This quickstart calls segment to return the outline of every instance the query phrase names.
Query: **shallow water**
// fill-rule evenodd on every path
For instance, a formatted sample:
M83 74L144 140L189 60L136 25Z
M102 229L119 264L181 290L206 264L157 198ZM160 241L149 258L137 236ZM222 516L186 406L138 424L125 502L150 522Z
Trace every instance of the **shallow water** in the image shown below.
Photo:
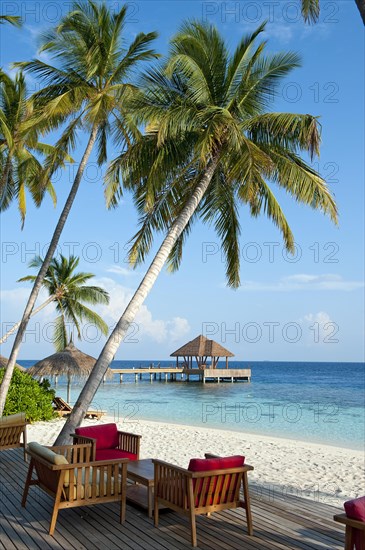
M365 365L361 363L289 363L263 362L241 363L230 361L231 368L252 368L252 383L230 383L168 382L156 380L151 383L148 375L136 383L133 375L123 375L123 384L119 384L118 374L113 380L102 384L94 398L93 406L105 409L119 419L132 422L139 419L160 420L177 423L248 432L359 449L364 449L365 418L364 410ZM113 361L111 368L148 367L151 363L147 361ZM66 381L60 378L56 394L66 398ZM74 382L72 389L72 401L76 401L81 385ZM24 366L30 366L37 361L18 361ZM172 366L170 361L160 361L161 366Z

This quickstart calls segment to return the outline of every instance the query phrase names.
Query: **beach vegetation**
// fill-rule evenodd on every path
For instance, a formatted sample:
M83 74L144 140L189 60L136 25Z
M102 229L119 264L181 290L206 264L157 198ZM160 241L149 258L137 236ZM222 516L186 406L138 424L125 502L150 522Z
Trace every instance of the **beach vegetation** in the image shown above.
M50 420L56 416L51 405L56 392L51 388L48 379L40 382L32 378L29 374L15 368L11 381L3 413L5 416L21 412L25 412L28 420L33 421ZM3 379L5 370L3 367L0 371L0 383Z

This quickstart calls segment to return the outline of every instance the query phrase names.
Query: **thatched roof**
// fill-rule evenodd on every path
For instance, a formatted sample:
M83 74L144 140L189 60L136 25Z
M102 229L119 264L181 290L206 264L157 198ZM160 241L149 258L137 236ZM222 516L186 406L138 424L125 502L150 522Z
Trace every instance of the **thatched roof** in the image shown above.
M66 376L69 378L87 378L96 362L96 359L91 356L84 353L77 349L71 341L65 349L50 356L49 356L33 365L28 371L32 376L39 377ZM110 376L112 373L109 368L106 376Z
M195 357L233 357L234 354L213 340L208 339L202 335L200 335L194 339L183 346L170 355L175 357L179 356L186 357L190 356Z
M4 368L6 367L8 363L8 359L1 355L0 356L0 368ZM28 370L26 369L17 363L16 362L15 367L24 372L24 371Z

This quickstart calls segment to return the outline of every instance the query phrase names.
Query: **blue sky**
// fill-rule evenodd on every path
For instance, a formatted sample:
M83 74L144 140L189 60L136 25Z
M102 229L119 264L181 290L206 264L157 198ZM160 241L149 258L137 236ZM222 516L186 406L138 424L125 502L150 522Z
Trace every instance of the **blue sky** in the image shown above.
M162 273L117 355L117 359L167 359L171 352L200 333L218 340L235 353L237 360L328 361L362 361L364 357L364 196L364 102L364 38L362 22L354 1L323 2L320 23L310 27L301 22L295 2L239 2L159 1L131 2L126 38L130 40L137 32L158 30L160 34L155 47L162 54L166 53L169 40L185 17L204 19L217 25L233 49L244 32L252 30L264 19L268 20L266 36L269 51L294 50L301 54L303 63L281 86L271 110L308 113L320 116L322 127L321 157L316 165L334 192L341 215L338 228L321 214L294 202L282 192L275 190L294 233L297 245L295 258L285 253L280 235L273 225L263 217L252 221L247 210L241 209L241 288L235 291L226 287L224 269L217 238L211 228L197 224L186 245L182 267L177 274ZM137 217L130 197L126 195L117 210L107 212L104 203L101 175L92 158L60 243L60 249L65 256L72 252L80 256L80 269L94 273L96 282L110 291L111 305L98 308L109 326L113 326L139 283L147 264L131 272L125 259L126 244L137 229ZM56 177L58 204L55 209L48 198L38 211L29 202L26 223L22 232L16 205L1 215L1 332L20 318L30 288L16 280L28 273L27 264L35 253L41 253L48 242L71 184L74 167L70 167ZM0 30L1 66L9 71L11 62L25 60L36 55L38 32L54 24L69 2L5 2L1 5L4 13L24 16L25 26L21 31L6 25ZM20 359L40 359L53 351L50 339L54 310L50 306L32 320L20 353ZM79 347L97 357L105 341L92 327L84 327L84 340ZM73 158L78 159L86 140L81 135ZM9 354L12 338L0 350L3 355ZM121 3L110 1L110 7L117 8Z

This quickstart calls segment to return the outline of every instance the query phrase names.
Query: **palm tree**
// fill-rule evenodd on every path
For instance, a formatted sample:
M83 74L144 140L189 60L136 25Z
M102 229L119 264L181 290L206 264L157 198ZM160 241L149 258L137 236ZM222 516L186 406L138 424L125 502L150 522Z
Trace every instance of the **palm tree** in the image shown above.
M26 213L26 190L29 190L35 205L39 207L44 197L45 191L49 192L55 204L56 198L49 174L44 174L44 169L37 157L52 154L56 157L58 154L58 165L62 164L62 160L72 160L68 157L62 159L62 155L52 146L42 143L38 139L38 135L42 129L41 125L34 122L33 117L33 103L27 98L27 89L24 77L21 71L15 76L14 80L0 70L0 211L6 210L13 200L17 200L23 227ZM42 186L38 183L42 181Z
M109 304L109 295L102 287L85 285L88 281L95 276L91 273L80 272L74 273L79 263L79 258L71 255L68 259L61 254L59 260L55 258L52 260L42 284L49 294L48 299L32 312L32 316L52 302L56 302L56 309L59 314L55 322L53 342L57 351L64 349L69 341L66 326L66 322L73 324L76 328L79 340L81 337L81 331L80 322L86 321L93 324L106 336L109 328L98 314L88 308L84 304ZM29 263L29 267L39 269L43 262L41 256L37 256ZM19 326L20 321L5 335L1 338L0 343L7 339ZM18 282L29 281L33 283L36 277L31 274L22 278Z
M0 15L0 24L4 24L6 22L10 23L12 25L17 27L21 27L22 25L21 17L17 16L12 16Z
M72 9L61 21L57 27L44 35L41 50L49 52L57 62L57 67L38 60L20 64L27 71L41 78L45 87L33 97L40 119L47 122L49 131L64 123L68 123L62 136L56 144L57 150L69 152L75 145L77 133L83 130L88 132L88 142L82 157L71 189L55 229L43 263L37 276L24 311L22 320L15 339L5 374L0 389L0 415L2 414L16 358L33 308L76 195L88 160L95 144L97 145L97 161L100 166L107 161L107 141L111 136L120 147L123 142L129 143L132 135L128 125L128 115L124 107L126 98L134 93L135 88L130 82L131 76L140 62L146 61L157 57L149 45L157 37L156 33L139 33L128 47L124 47L122 37L126 21L127 7L123 7L116 13L112 13L105 4L89 0L85 2L74 2ZM56 155L51 154L46 164L46 171L53 169Z
M320 12L320 0L302 0L302 14L305 22L310 23L316 23L318 20ZM361 16L364 24L365 24L365 0L355 0L357 6Z
M320 139L317 118L311 115L267 112L276 83L299 65L299 58L294 52L264 55L265 41L256 45L256 38L264 30L265 24L243 39L232 56L216 28L189 21L172 41L169 59L164 68L150 71L146 77L146 90L134 99L133 107L136 123L145 125L146 133L113 162L108 172L106 193L109 204L115 206L121 193L120 176L127 188L133 189L137 206L141 213L141 227L131 244L131 260L135 263L143 261L152 244L154 231L162 230L166 235L146 274L105 345L78 399L72 414L57 439L57 444L67 440L69 432L79 424L128 328L166 262L175 270L180 264L183 243L197 218L214 225L225 253L228 284L233 287L239 286L239 205L248 206L251 216L258 217L260 213L266 214L281 231L287 250L293 249L293 235L271 188L272 183L284 189L296 200L328 214L336 223L337 217L336 205L324 181L298 154L318 155Z

